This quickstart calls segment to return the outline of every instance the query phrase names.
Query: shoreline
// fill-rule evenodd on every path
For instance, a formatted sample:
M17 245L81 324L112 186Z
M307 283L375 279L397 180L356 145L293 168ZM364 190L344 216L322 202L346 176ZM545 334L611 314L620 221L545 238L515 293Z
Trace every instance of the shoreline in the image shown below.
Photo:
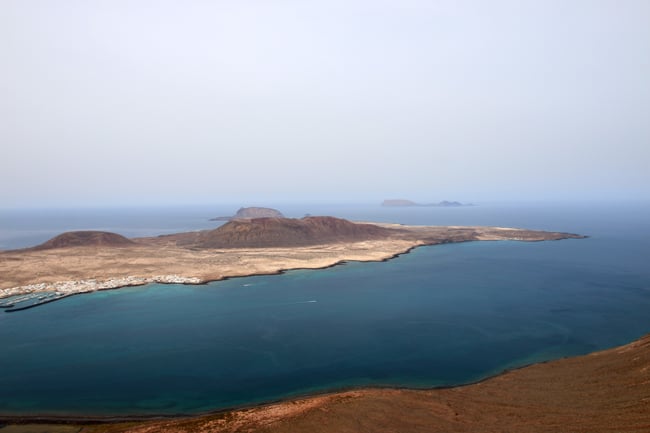
M481 228L491 231L488 235L472 237L427 239L425 235L407 239L395 239L319 245L293 248L258 248L223 250L203 250L201 259L229 258L229 269L218 269L218 275L203 268L185 270L176 268L174 273L147 275L138 274L117 275L119 271L103 276L96 276L97 270L90 277L74 279L56 279L2 288L0 279L0 306L5 298L42 293L52 293L55 298L23 308L0 307L7 312L23 310L74 295L152 284L170 284L201 285L236 278L277 275L292 271L328 269L349 262L385 262L409 253L416 248L454 243L505 240L523 242L534 242L550 240L561 240L586 237L567 233L558 233L494 227ZM67 254L78 261L93 261L92 253L112 253L126 251L125 248L101 250L85 247L57 250L65 260ZM38 267L42 254L25 250L0 252L0 271L2 271L2 258L14 255L10 260L18 261L31 255L35 257ZM166 259L173 259L174 255L191 255L194 251L176 247ZM308 256L298 258L295 264L282 262L281 258L291 254ZM243 270L249 259L261 262L257 269ZM142 245L137 245L135 249L136 258L147 257ZM403 226L415 231L441 228L424 226ZM499 231L514 231L529 236L500 235ZM450 227L446 229L477 229L474 227ZM54 265L58 267L58 255L53 255ZM53 254L46 252L45 259L51 259ZM273 264L275 257L280 257L280 261ZM164 262L157 267L165 268ZM215 267L215 263L210 263L210 267Z
M236 405L212 410L194 413L161 414L143 415L89 415L85 416L77 415L0 415L0 428L4 425L50 424L55 425L106 425L126 423L143 423L159 421L175 421L208 418L235 412L256 410L308 400L322 398L335 397L350 393L360 393L380 391L403 391L425 395L433 392L461 390L466 389L490 382L503 377L534 368L549 367L564 361L577 361L614 352L624 352L631 346L645 344L650 341L650 333L646 333L632 341L581 355L569 356L527 364L518 367L508 368L502 371L471 382L455 385L445 385L429 387L414 387L389 385L351 386L341 387L317 391L299 392L285 396L256 403Z
M419 247L440 245L438 242L429 244L419 244L411 246L404 250L385 257L376 259L358 260L341 259L331 264L313 267L301 267L281 268L274 271L236 275L227 275L214 279L201 279L197 277L186 277L178 275L164 275L147 278L132 276L111 278L98 281L94 279L59 281L51 283L41 283L0 289L0 301L16 296L43 293L48 293L53 291L62 293L60 297L18 309L11 309L12 307L0 307L8 312L19 311L35 307L72 296L85 294L108 290L117 290L123 288L144 286L152 284L206 285L215 282L223 281L240 278L280 275L293 271L306 270L321 270L333 268L350 262L367 263L377 263L389 261L409 253ZM65 287L72 286L80 289L69 292Z
M32 261L38 266L31 269L49 271L48 264L54 268L64 268L66 275L96 272L107 262L106 273L123 265L128 269L148 269L141 263L151 254L163 252L162 259L154 263L159 269L178 265L172 271L183 267L184 263L193 263L187 272L176 272L151 276L128 275L36 283L0 289L0 303L9 297L50 292L55 288L61 297L26 307L31 308L66 297L103 290L113 290L156 283L197 285L237 278L278 275L292 271L326 269L352 262L385 262L409 253L420 247L466 242L503 240L524 242L581 238L585 237L567 233L533 231L529 230L491 227L446 227L412 226L407 229L409 237L311 246L298 248L275 248L212 250L196 250L160 243L166 239L154 239L157 243L137 245L131 248L102 248L84 247L66 248L49 251L12 251L0 253L0 276L3 263L13 265ZM136 422L174 421L218 416L235 412L255 410L275 405L289 404L298 400L335 397L344 393L391 392L413 392L423 394L450 389L462 389L480 384L522 369L563 359L558 359L509 368L473 382L455 385L413 387L394 385L351 386L293 393L278 398L195 413L137 415L92 415L84 416L47 414L29 415L0 415L0 424L50 424L71 425L90 424L94 425ZM92 266L78 271L69 263L84 263L89 261ZM206 262L213 268L220 265L218 274L212 269L202 269L201 265ZM207 275L192 276L197 269L205 271ZM43 278L41 273L32 278Z
M204 285L216 282L249 277L282 275L292 271L309 270L323 270L333 268L353 262L360 263L380 263L389 261L410 253L417 248L457 243L474 242L481 242L477 240L463 240L461 241L424 243L413 245L400 252L393 253L382 258L372 259L342 259L330 264L312 267L304 266L300 267L282 268L273 271L236 275L227 275L214 279L202 279L195 277L187 277L176 275L165 275L150 277L140 277L132 276L111 278L99 281L93 279L85 280L78 280L58 281L51 283L40 283L22 286L0 289L0 309L8 313L26 310L73 296L93 293L99 291L118 290L122 288L145 286L153 284ZM2 301L15 296L48 293L53 291L62 293L60 296L27 306L16 308L9 306L2 306ZM78 291L62 292L61 286L82 286ZM518 242L521 240L514 239L510 241ZM97 285L92 287L86 287L86 285Z

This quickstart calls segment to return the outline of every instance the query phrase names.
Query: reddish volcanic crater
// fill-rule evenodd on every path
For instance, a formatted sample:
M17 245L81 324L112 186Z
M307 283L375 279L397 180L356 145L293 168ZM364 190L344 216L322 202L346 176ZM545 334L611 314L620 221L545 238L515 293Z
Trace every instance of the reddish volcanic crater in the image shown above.
M400 232L400 230L381 227L371 224L354 223L344 219L324 216L316 216L299 219L281 218L258 218L247 220L233 220L214 230L202 234L197 246L205 248L289 247L294 246L302 246L341 242L359 241L377 239L385 239Z

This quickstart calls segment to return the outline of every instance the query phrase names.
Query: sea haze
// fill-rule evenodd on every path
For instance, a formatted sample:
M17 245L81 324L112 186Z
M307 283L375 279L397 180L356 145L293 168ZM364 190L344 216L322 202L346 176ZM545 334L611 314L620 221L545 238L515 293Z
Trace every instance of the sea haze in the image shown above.
M373 385L424 387L469 383L508 369L538 361L581 354L626 343L650 331L650 267L646 266L650 251L650 208L647 204L607 205L491 205L462 208L382 208L377 205L339 206L295 205L276 206L287 215L328 214L356 219L421 224L481 224L569 231L591 236L587 239L529 243L513 242L476 242L419 248L392 261L376 263L349 263L326 270L292 271L283 275L240 278L200 286L152 285L76 296L22 312L0 314L0 372L0 415L141 415L193 413L343 387ZM159 227L182 230L210 228L207 218L227 213L228 209L195 208L172 212L143 212L134 221L125 214L87 216L74 223L76 227L123 228L123 235ZM2 238L7 245L24 246L36 240L37 221L50 221L43 212L31 216L25 210L19 224L4 216ZM60 224L44 225L43 232L67 225L63 218Z

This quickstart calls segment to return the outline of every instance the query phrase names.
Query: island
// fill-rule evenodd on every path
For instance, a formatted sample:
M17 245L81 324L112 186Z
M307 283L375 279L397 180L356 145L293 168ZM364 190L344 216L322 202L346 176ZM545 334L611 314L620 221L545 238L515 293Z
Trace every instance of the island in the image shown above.
M470 203L463 203L456 201L451 201L445 200L435 203L426 203L424 204L405 199L387 199L382 202L382 206L387 207L454 207L471 206L475 206Z
M541 241L585 237L577 234L497 227L437 226L410 226L395 224L361 223L329 216L312 216L299 219L279 218L234 219L215 229L150 237L129 239L114 233L89 231L64 233L40 245L30 248L0 252L0 311L12 312L30 308L76 294L154 283L200 284L232 277L280 273L290 269L313 269L330 267L344 261L383 261L407 252L416 247L457 242L496 240Z
M243 207L238 210L234 216L224 216L216 217L209 220L212 221L228 221L236 219L243 219L264 218L268 217L273 218L283 218L284 216L281 212L275 209L262 207Z

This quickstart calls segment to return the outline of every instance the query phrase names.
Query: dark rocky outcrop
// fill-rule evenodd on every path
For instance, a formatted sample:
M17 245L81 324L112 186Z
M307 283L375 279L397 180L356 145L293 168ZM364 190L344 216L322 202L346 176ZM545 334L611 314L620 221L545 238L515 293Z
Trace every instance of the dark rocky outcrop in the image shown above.
M241 207L234 216L225 216L213 218L212 217L211 221L228 221L236 219L270 218L284 218L284 215L276 209L261 207Z
M354 223L344 219L323 216L319 217L306 217L301 219L275 218L235 219L216 229L203 233L196 247L205 248L287 247L358 241L387 238L400 232L399 230L386 228L370 224Z
M99 231L73 231L61 234L49 240L44 243L33 248L36 250L42 250L60 248L84 246L104 246L117 247L134 245L134 242L123 236L115 233Z

